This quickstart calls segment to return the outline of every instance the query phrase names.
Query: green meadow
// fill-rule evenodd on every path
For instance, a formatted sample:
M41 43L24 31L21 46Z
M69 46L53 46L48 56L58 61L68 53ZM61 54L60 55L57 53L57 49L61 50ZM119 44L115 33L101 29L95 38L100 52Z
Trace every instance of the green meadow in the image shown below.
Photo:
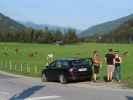
M100 53L103 59L103 66L102 66L100 75L101 79L106 75L106 65L104 61L104 56L109 48L113 48L115 50L119 50L121 55L122 54L125 52L127 52L129 53L125 56L123 56L122 73L123 71L123 82L125 82L128 86L133 88L133 44L105 44L87 43L81 43L70 45L66 45L62 46L49 44L36 44L12 43L0 43L0 63L1 67L5 66L4 64L8 65L5 67L7 68L1 68L1 70L6 70L4 71L12 72L17 74L21 74L33 76L40 76L41 71L44 67L46 64L46 58L49 53L53 53L56 59L65 58L80 57L84 58L89 57L91 57L92 53L94 50L98 50ZM8 67L9 62L10 62L15 65L15 66L20 67L20 64L23 64L23 67L27 65L31 68L30 72L25 72L25 69L21 72L13 70L9 70L9 65ZM32 70L32 67L33 69L35 65L37 67L37 71L35 74Z

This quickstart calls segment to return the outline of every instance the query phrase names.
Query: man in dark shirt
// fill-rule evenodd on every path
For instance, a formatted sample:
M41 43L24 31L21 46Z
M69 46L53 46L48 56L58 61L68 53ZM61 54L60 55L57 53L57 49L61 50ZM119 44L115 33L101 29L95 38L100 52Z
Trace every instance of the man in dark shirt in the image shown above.
M113 49L109 49L108 53L105 55L105 59L107 64L107 81L112 81L112 78L115 66L114 67L115 61L115 56L113 52Z

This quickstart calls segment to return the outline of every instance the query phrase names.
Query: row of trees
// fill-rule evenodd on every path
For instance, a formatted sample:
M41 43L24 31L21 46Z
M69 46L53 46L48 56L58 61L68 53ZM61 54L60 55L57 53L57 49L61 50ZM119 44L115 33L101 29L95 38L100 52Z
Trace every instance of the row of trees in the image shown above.
M5 42L22 42L37 43L53 43L57 41L63 41L63 43L74 43L78 42L78 38L76 34L76 30L72 29L69 29L65 32L63 32L59 30L50 30L47 28L43 30L35 30L31 28L26 28L23 30L15 31L5 32L7 33L3 32L5 33L0 32L0 41Z
M96 34L92 36L83 38L78 38L77 33L76 35L76 30L72 29L71 28L64 32L63 32L59 30L50 30L47 28L43 30L37 30L30 28L25 28L18 31L19 30L13 30L13 29L9 31L3 31L5 32L0 31L0 41L3 42L21 42L38 43L55 43L57 41L62 41L64 43L76 43L80 41L83 42L103 42L108 43L106 42L113 43L133 43L133 20L129 20L123 24L118 28L109 33L101 35Z

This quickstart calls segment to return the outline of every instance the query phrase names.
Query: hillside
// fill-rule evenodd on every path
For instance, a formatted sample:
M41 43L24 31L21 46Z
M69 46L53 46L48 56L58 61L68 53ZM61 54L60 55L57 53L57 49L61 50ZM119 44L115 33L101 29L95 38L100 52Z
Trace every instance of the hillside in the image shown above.
M106 34L102 36L102 41L111 42L118 42L116 43L120 42L119 43L125 42L123 43L133 43L133 19L131 19L126 22L120 25L120 27L119 27L113 31L109 34Z
M22 22L20 23L27 27L39 30L42 30L48 28L50 30L59 30L63 32L67 30L67 28L57 26L45 24L38 24L31 22Z
M4 33L13 32L19 31L24 29L25 27L19 23L12 19L6 16L1 13L0 14L0 33Z
M116 29L122 24L128 21L129 20L133 19L133 14L130 15L125 17L124 17L111 21L104 23L94 26L91 27L84 31L80 33L80 37L93 36L94 34L98 34L102 35L103 34L107 34Z
M32 28L38 30L42 30L48 28L50 30L55 30L53 31L59 30L64 33L65 32L67 32L69 28L67 27L63 27L54 25L44 24L37 24L33 22L19 22L22 24L26 27ZM81 32L82 31L78 30L75 29L77 34Z

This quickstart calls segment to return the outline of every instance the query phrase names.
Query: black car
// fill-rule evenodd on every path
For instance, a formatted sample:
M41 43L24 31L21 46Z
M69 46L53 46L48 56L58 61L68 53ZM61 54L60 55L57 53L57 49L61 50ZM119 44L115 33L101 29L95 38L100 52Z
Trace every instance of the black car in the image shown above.
M85 58L83 59L64 59L56 60L47 66L45 67L47 68L43 69L42 74L42 81L58 81L63 84L63 83L67 83L68 81L77 80L90 80L92 76L92 59L90 58Z

